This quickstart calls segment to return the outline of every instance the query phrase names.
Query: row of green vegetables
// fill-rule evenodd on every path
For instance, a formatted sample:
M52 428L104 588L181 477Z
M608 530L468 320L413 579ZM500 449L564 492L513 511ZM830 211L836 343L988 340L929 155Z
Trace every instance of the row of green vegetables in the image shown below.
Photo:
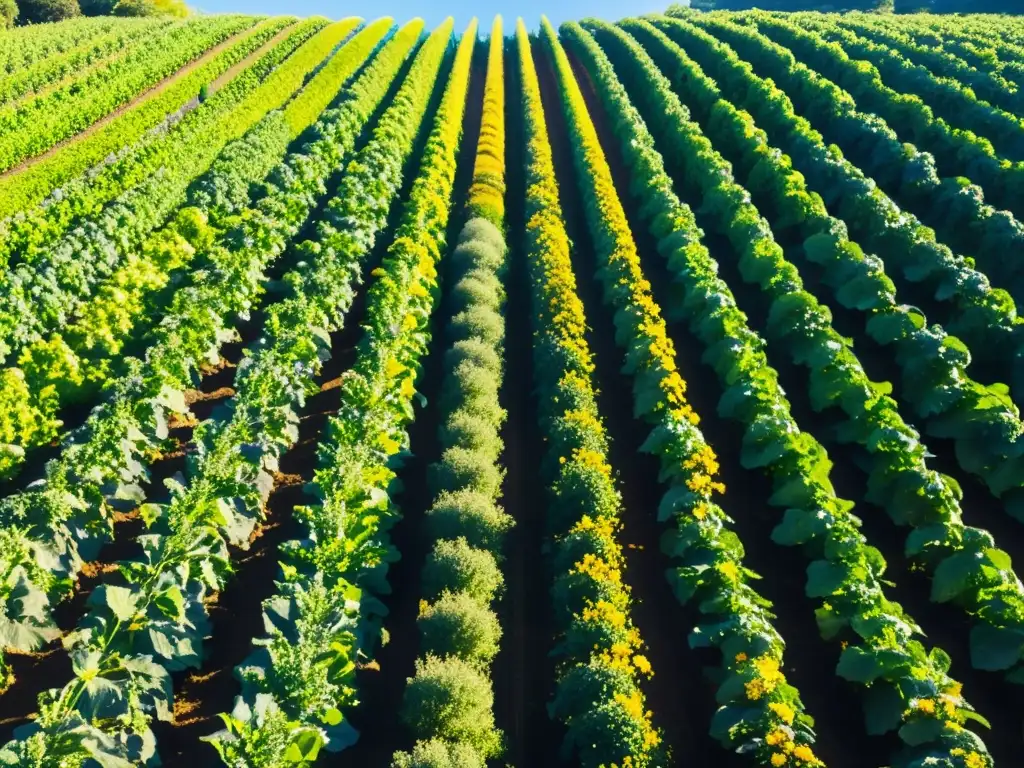
M354 298L363 260L387 218L390 200L400 186L400 172L427 104L447 43L446 37L437 36L422 48L393 104L379 122L372 141L349 163L350 170L317 225L317 249L307 240L297 251L311 257L283 277L290 295L268 307L263 334L237 367L234 396L224 408L196 427L192 438L197 449L184 478L169 480L170 502L140 507L149 532L141 537L143 556L119 563L119 573L94 589L87 600L88 611L64 642L76 668L76 678L61 689L43 695L56 705L40 705L46 719L31 725L31 735L19 746L28 753L44 744L48 755L67 746L57 738L70 721L99 731L127 750L121 757L137 764L152 763L156 746L147 725L152 717L169 719L173 693L168 672L201 665L203 641L210 633L205 601L211 592L221 592L232 571L228 546L245 547L269 496L280 457L298 438L299 411L325 359L330 356L330 332L339 328ZM374 170L381 174L380 204L367 206L352 193L364 188L371 173L363 163L370 157L385 163ZM107 695L98 707L90 703L95 691L113 688L121 692L112 708ZM88 751L93 741L83 739L75 748Z
M467 207L467 220L450 255L446 338L440 399L440 458L427 470L433 502L424 517L423 532L430 546L420 579L422 594L417 622L421 651L405 690L402 717L416 739L411 752L396 752L391 763L396 768L430 765L485 768L488 760L501 756L501 732L495 727L491 667L501 639L501 626L493 605L503 590L502 547L513 520L498 505L503 475L498 463L503 447L500 432L506 416L498 401L504 373L505 293L502 283L505 267L504 214L504 43L501 17L496 18L491 30L481 125Z
M850 502L837 497L829 479L831 464L822 445L798 428L765 353L765 343L752 332L707 250L699 244L699 232L692 214L679 203L644 122L622 95L613 100L603 93L616 82L612 63L668 156L678 187L690 196L707 201L700 213L729 241L745 275L773 270L782 284L799 288L799 277L785 265L780 247L773 242L769 225L751 204L749 194L733 180L730 168L688 114L655 63L634 39L617 28L588 20L585 26L596 31L610 62L592 54L582 58L606 104L619 104L610 111L641 213L682 292L676 310L706 347L705 356L726 388L719 405L719 413L744 425L741 463L749 469L766 469L775 485L768 504L787 510L772 536L780 545L799 546L810 559L806 595L822 600L815 614L824 638L842 644L836 674L863 688L867 729L873 735L898 730L905 748L893 757L893 765L917 765L931 760L959 766L992 764L981 739L962 726L966 719L977 718L961 694L960 685L948 675L949 657L939 649L927 650L918 638L921 631L901 607L884 596L884 559L864 540ZM685 549L690 539L684 530L667 544ZM565 34L580 40L581 34L573 29ZM771 764L786 766L785 756Z
M932 154L945 175L964 175L982 187L986 199L997 208L1011 210L1018 216L1024 215L1024 208L1019 203L1024 177L1024 164L1008 160L997 153L989 140L970 131L953 126L935 115L926 100L912 94L901 93L886 85L876 67L869 62L860 63L849 55L841 45L823 39L820 35L805 31L776 17L757 15L755 22L758 27L769 31L775 40L786 45L804 62L848 91L863 109L878 115L891 125L900 126L920 149Z
M49 24L36 24L0 32L0 69L6 75L16 74L52 56L67 52L113 30L124 21L108 17L79 17L59 27Z
M990 72L1020 88L1024 86L1024 47L1001 37L999 33L1005 25L1005 19L994 20L990 18L979 20L962 17L927 16L906 16L900 21L907 22L919 42L960 57L976 68Z
M218 143L203 134L247 90L244 77L236 77L223 87L209 93L207 99L195 108L179 112L179 104L166 104L169 115L160 130L147 131L138 141L132 142L129 135L123 144L112 148L111 154L96 166L61 184L40 204L33 200L3 220L0 242L0 262L5 268L33 262L49 249L54 248L68 232L98 218L106 206L130 194L160 196L164 176L190 179L211 159L205 144L210 141L216 149ZM213 79L255 52L276 32L269 28L265 33L246 36L229 46L202 67L202 78L195 85ZM327 20L311 19L292 26L291 34L314 34ZM276 47L259 58L272 64L280 54ZM139 237L128 226L127 239L136 244ZM76 152L79 141L56 153ZM5 182L5 189L15 182L16 177ZM91 141L85 137L80 143L87 144ZM290 51L285 44L281 50ZM163 220L158 218L154 228Z
M608 440L596 401L593 355L586 340L587 321L576 287L534 56L524 23L519 20L516 37L521 82L526 181L526 249L532 306L534 371L541 433L547 440L540 471L548 488L546 533L554 612L556 678L554 696L548 707L549 714L567 728L562 753L566 760L575 756L583 766L652 766L664 763L660 733L653 725L641 683L655 672L644 653L643 640L632 619L632 594L623 576L625 561L621 541L621 501L608 460Z
M414 418L415 382L430 340L429 321L439 293L436 266L443 252L476 34L475 19L461 40L399 227L367 291L367 310L354 365L342 376L339 411L328 424L311 490L319 501L294 510L305 536L282 545L283 575L276 594L263 603L267 636L256 640L253 654L235 670L243 686L232 713L224 717L226 728L210 738L227 765L276 766L314 760L321 749L341 750L359 737L344 713L357 704L356 665L372 657L380 638L389 563L399 556L389 541L389 531L401 514L391 495L397 490L396 471L408 452L407 424ZM411 683L406 705L421 733L456 702L464 702L472 674L460 675L457 664L433 658L420 667L421 684ZM386 129L387 112L375 135L376 149L350 165L370 191L382 171L384 184L400 179L400 155L409 156L413 135ZM452 19L445 21L424 45L421 55L434 61L434 75L451 37ZM390 109L394 120L423 118L424 103L401 91ZM460 560L436 560L438 583L454 584ZM488 738L486 711L475 711L467 724L479 738ZM428 85L413 67L407 82ZM345 229L337 229L336 236L346 238ZM341 204L355 209L358 200ZM347 228L352 216L338 222Z
M1012 288L1016 298L1022 295L1019 283L1019 267L1010 260L999 258L1003 248L1019 248L1024 236L1024 229L1019 222L1006 218L1006 214L991 210L982 201L982 191L961 177L944 180L945 191L935 204L923 195L920 183L912 176L902 182L907 188L907 204L917 203L918 213L957 249L977 257L984 268L1000 283ZM958 79L942 81L951 92L952 103L945 111L928 91L910 89L910 95L917 94L933 113L943 117L955 127L963 114L971 114L968 105L975 101L971 90L962 95L963 87L958 85ZM899 56L903 51L892 53L889 48L872 44L866 53L859 37L849 44L853 33L841 28L843 35L837 41L846 44L846 49L853 59L866 59L878 63L878 55L882 56L882 64L888 60L902 61ZM918 66L915 73L918 79L931 80L930 67ZM978 235L1000 233L996 241L978 242ZM1020 151L1004 153L1015 166L1019 165ZM984 138L995 134L994 130L985 131L974 125L975 130ZM1012 139L1022 146L1019 127L1008 130L1018 138ZM961 68L968 73L977 71L961 63ZM817 26L812 23L806 30L813 34ZM1019 113L1020 104L1006 107ZM819 31L829 40L827 28ZM795 18L789 23L800 23Z
M599 273L606 303L612 306L617 342L625 354L625 370L633 376L634 412L654 428L642 449L659 457L661 480L668 486L658 510L660 521L673 521L663 540L665 552L674 559L668 577L681 603L695 602L703 620L689 635L692 648L715 647L721 652L720 667L714 671L719 708L711 724L711 734L726 747L755 757L761 765L823 766L813 750L813 720L783 672L785 643L774 626L770 604L751 585L758 576L745 566L743 545L731 527L733 522L715 497L726 490L718 477L719 459L698 428L699 418L685 398L686 389L666 323L643 272L639 255L596 131L567 58L550 27L545 27L547 42L554 52L576 162L579 190L586 203L588 224L597 249ZM589 33L573 22L560 28L563 39L588 72L604 108L612 118L613 134L632 154L627 162L640 161L664 193L668 182L648 136L626 135L626 127L640 121L608 60ZM679 204L657 215L678 248L701 249L692 213Z
M979 68L953 53L925 45L913 31L905 31L890 24L878 24L871 21L840 19L839 25L863 37L891 49L914 64L929 69L941 80L950 79L973 91L977 97L1011 113L1021 113L1024 103L1018 87L995 72L985 68Z
M827 174L842 170L849 183L836 211L858 236L866 235L865 246L877 248L878 258L846 248L841 259L858 281L841 283L834 272L824 278L835 287L841 305L859 310L891 309L887 319L871 319L869 326L873 339L894 349L905 382L901 393L934 436L955 438L958 460L965 470L981 477L996 495L1004 497L1013 514L1019 492L1016 465L1022 449L1020 415L1004 384L983 385L969 377L970 349L958 339L947 335L941 326L928 327L923 311L896 301L896 285L885 276L883 263L900 267L900 274L922 279L939 295L956 295L965 311L949 326L968 337L974 349L991 349L996 338L1016 339L1017 320L1015 312L998 325L1000 298L963 260L939 258L948 250L920 238L902 215L887 216L882 196L850 163L837 162L807 122L798 118L784 94L753 74L749 65L742 64L728 47L680 20L657 21L664 30L710 65L717 79L733 93L753 93L741 102L778 137L828 201L832 199ZM813 210L786 224L804 235L823 234L803 248L810 260L835 262L827 247L831 236L827 225L820 234L813 227ZM808 197L823 220L822 197ZM1015 382L1019 382L1019 367L1010 347ZM733 43L737 39L724 28L720 37ZM767 158L766 163L781 162L780 158ZM754 173L753 163L747 163L748 172Z
M45 88L52 88L71 76L79 77L79 73L84 69L100 65L110 57L133 45L140 37L160 32L173 22L163 19L142 18L138 19L125 19L102 34L84 41L79 45L63 52L47 56L13 76L7 77L0 83L0 105L37 93Z
M916 95L924 100L935 115L953 125L973 132L991 141L997 153L1011 160L1024 160L1024 124L1016 114L985 101L971 88L957 79L936 75L931 67L913 63L901 52L889 44L876 42L833 20L802 15L793 20L822 36L825 40L837 42L855 59L872 62L886 83L904 93Z
M25 449L48 443L58 434L60 409L67 404L88 399L118 371L125 344L140 335L140 324L158 309L151 300L170 284L190 280L195 273L182 271L204 251L211 226L217 228L223 219L237 212L232 206L248 201L248 182L261 180L281 156L293 132L280 112L259 130L272 133L279 144L276 153L260 151L261 159L218 154L228 141L248 130L302 88L305 79L358 24L353 18L324 28L326 21L299 24L291 34L219 92L202 122L190 122L183 136L200 149L130 191L44 251L38 249L0 280L10 304L0 321L9 333L6 337L10 362L0 373L4 416L0 416L0 440L7 445L0 472L9 476L21 465ZM236 162L245 172L239 176L234 169Z
M808 98L802 91L812 89L806 85L790 90L795 104L806 105L808 119L814 120L831 140L836 141L859 167L898 202L914 212L956 251L971 256L998 286L1008 289L1016 299L1024 296L1020 267L1015 261L1001 258L1000 254L1020 248L1024 241L1024 227L1010 211L997 210L985 202L981 189L962 178L940 177L930 156L902 143L894 130L880 118L857 112L853 99L834 84L815 77L800 77L805 66L796 63L791 52L750 31L743 42L748 51L760 45L760 58L767 54L775 68L784 67L781 85L809 79L817 98ZM921 248L934 250L946 262L954 256L932 242L935 236L925 230L906 212L890 206L891 216L901 228L916 234ZM1007 299L997 295L988 299L992 306L1015 320L1015 309ZM956 284L961 291L977 285L987 289L988 280L961 280ZM802 37L809 34L783 20L773 20L772 24L786 24L787 32ZM836 122L833 118L838 103L842 117ZM909 241L904 247L908 251L915 241ZM734 38L743 32L729 30ZM897 219L901 214L908 219L904 222Z
M1000 343L1017 346L1021 323L1011 296L990 284L989 275L1018 296L1021 290L1018 266L997 255L1024 243L1024 227L1008 212L996 211L960 179L939 179L930 156L900 142L895 132L877 117L858 112L851 96L795 59L793 53L754 30L725 22L704 25L725 44L708 53L708 35L700 36L691 25L680 22L665 26L670 34L698 41L702 55L694 54L707 70L728 79L723 85L740 107L747 109L788 153L829 205L837 202L856 237L881 256L900 265L900 276L910 285L921 284L921 291L943 315L943 325L965 338L983 354L992 347L992 334L999 333ZM912 208L938 227L943 241L976 259L986 274L973 270L973 264L944 245L909 212L901 210L896 201ZM989 354L984 361L1013 381L1021 378L1014 365L1017 355ZM771 76L787 93L769 85L748 66L740 65L729 46ZM852 163L824 144L826 138L850 153ZM826 132L824 137L812 129L809 120ZM807 34L792 26L793 35ZM799 108L807 120L794 114Z
M78 204L73 215L86 215L128 188L149 177L161 164L172 165L167 157L149 166L136 162L161 141L168 128L194 110L201 87L210 84L266 41L264 24L236 36L148 94L146 98L90 128L88 132L69 139L58 151L43 154L4 174L0 182L0 216L6 229L23 216L38 216L37 205L42 202L48 207L83 193L83 186L100 182L107 191L105 197L90 196ZM11 256L7 245L2 244L2 260L5 265ZM22 235L17 242L33 242L33 238ZM28 225L29 235L36 225ZM68 226L66 219L59 232Z
M948 27L921 23L920 17L908 17L909 24L903 27L911 33L914 42L939 54L955 56L980 71L989 73L1012 87L1016 87L1016 82L1011 70L1007 70L996 49L997 44L992 38L980 39L976 31L965 27L958 28L955 33Z
M9 650L32 650L54 635L51 604L70 595L83 564L95 558L102 544L110 539L114 511L135 508L145 497L149 461L159 454L167 436L169 419L189 416L183 392L194 385L201 365L218 362L220 345L235 337L234 324L252 310L264 288L266 272L305 223L326 190L325 185L357 140L421 33L422 23L407 24L378 54L357 81L343 91L338 106L325 112L313 127L306 142L277 165L267 178L263 197L226 221L226 229L217 233L206 254L206 265L193 284L178 290L162 323L151 331L151 343L143 360L132 360L107 400L95 409L85 424L67 437L61 455L47 465L45 477L0 503L5 533L2 547L4 624ZM354 73L387 32L391 21L383 18L352 39L312 83L334 91Z
M276 32L293 19L282 17L257 22L257 17L224 15L175 22L162 32L137 41L123 57L114 59L92 71L87 70L81 80L67 83L50 92L0 109L0 169L6 170L74 135L222 42L234 35L254 29L272 29Z
M972 640L972 659L982 669L1009 669L1016 678L1022 645L1012 654L1012 638L1022 636L1019 616L1024 616L1024 588L987 532L964 526L959 501L961 493L955 481L927 468L928 452L916 431L902 419L886 385L870 381L848 342L833 329L828 311L800 287L795 266L782 258L771 271L743 272L745 278L758 284L767 295L769 339L788 351L792 362L810 369L809 398L816 411L836 406L846 415L838 434L840 440L860 446L868 456L868 501L886 509L896 523L914 528L907 541L907 554L933 575L933 600L960 602L978 621ZM841 222L830 218L793 172L786 156L772 148L747 115L721 99L716 86L679 48L644 22L627 22L655 55L664 70L675 71L674 86L695 108L704 126L754 190L750 202L768 213L775 234L784 237L789 233L802 245L790 250L794 259L805 253L810 261L822 265L835 299L846 307L871 310L867 333L882 341L881 330L903 320L882 269L865 270L863 253L844 236ZM858 291L857 281L868 284L875 301L869 305L849 301ZM898 351L906 359L925 353L920 344ZM777 280L779 273L789 273L790 280ZM716 229L729 222L723 218Z

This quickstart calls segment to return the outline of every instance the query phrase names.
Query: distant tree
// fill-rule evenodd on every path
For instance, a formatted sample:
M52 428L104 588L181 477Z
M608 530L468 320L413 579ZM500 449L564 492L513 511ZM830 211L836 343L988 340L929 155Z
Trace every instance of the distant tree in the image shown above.
M919 0L897 0L897 11L903 11L902 6L916 6L919 10L921 5L926 5L926 10L936 13L994 13L1017 14L1024 13L1024 3L1020 0L930 0L924 4Z
M18 19L20 24L50 22L62 20L82 15L78 0L20 0Z
M79 0L82 13L86 16L99 16L112 15L114 7L118 0Z
M0 0L0 28L12 27L19 14L19 10L14 0Z
M152 16L167 16L183 18L189 15L190 11L187 5L181 0L119 0L113 7L113 14L119 16L133 17Z
M820 0L691 0L688 4L689 9L702 11L721 10L745 10L755 8L773 11L824 11L828 12L851 11L893 12L894 8L894 0L828 0L824 2ZM676 3L669 7L668 15L684 13L687 9L686 5Z

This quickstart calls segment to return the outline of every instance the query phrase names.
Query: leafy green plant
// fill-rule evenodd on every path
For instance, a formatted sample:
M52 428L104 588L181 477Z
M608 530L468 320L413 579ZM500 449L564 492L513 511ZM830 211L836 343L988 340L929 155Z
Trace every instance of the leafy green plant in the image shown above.
M320 503L296 510L306 536L282 545L283 577L276 596L263 603L268 636L255 641L256 650L239 669L243 682L241 699L248 702L267 694L290 719L319 730L327 751L341 751L358 737L344 711L356 703L353 674L357 660L371 656L380 637L380 616L385 612L377 596L387 591L387 566L394 556L386 533L397 511L388 495L406 438L405 426L413 417L416 369L428 343L427 322L436 300L436 267L448 214L470 68L474 23L460 45L396 235L368 290L367 317L355 364L342 385L340 413L330 421L313 487ZM372 138L350 163L338 191L317 226L317 239L301 246L316 266L312 271L299 270L285 279L295 292L271 326L279 333L281 353L289 354L292 332L327 338L327 330L339 327L354 297L352 287L400 189L403 170L419 135L450 41L453 23L450 19L436 29L419 50L404 82L378 123ZM232 738L227 730L212 737L214 742ZM417 37L423 23L419 22L407 28Z
M494 725L493 706L493 694L488 680L477 668L456 656L452 656L444 659L429 655L417 662L416 674L407 683L401 712L402 718L417 738L430 735L448 742L467 744L485 759L497 755L501 746L501 735Z
M744 429L740 460L747 469L766 469L775 489L768 503L786 511L772 536L778 544L801 547L810 558L806 594L822 601L815 614L823 638L841 643L837 675L865 686L864 707L869 734L898 731L906 746L894 759L894 765L911 765L943 755L952 764L990 765L992 760L980 738L962 725L969 720L984 722L963 698L960 684L949 676L949 658L940 648L927 649L916 637L921 631L900 605L886 598L883 556L865 542L849 501L837 497L829 479L831 464L823 446L797 426L765 353L763 341L752 332L706 248L698 243L695 217L676 198L650 135L642 139L633 132L645 125L637 113L631 121L618 121L619 139L637 150L627 154L633 172L646 180L635 189L647 191L643 214L671 271L681 277L677 311L704 344L709 361L724 386L719 413L740 423ZM736 183L727 164L692 119L651 57L628 35L602 25L602 41L609 42L626 88L650 115L664 147L680 150L671 163L686 167L676 175L682 190L699 192L705 202L703 209L731 244L745 276L771 274L777 291L789 291L800 286L798 271L786 263L768 225L751 203L749 193ZM778 671L772 660L744 653L722 686L759 702L771 690ZM667 552L688 558L695 540L691 523L680 517L680 532L665 541ZM677 573L684 596L706 578L700 569L683 568ZM727 735L739 715L727 712L712 728L720 736ZM678 499L668 496L662 512L668 514Z

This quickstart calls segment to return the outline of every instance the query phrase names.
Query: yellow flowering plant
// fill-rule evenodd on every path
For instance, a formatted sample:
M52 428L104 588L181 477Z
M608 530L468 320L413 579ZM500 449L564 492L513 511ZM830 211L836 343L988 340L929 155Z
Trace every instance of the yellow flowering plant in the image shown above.
M597 407L592 379L593 363L585 338L586 324L571 265L569 242L565 232L537 76L526 29L520 19L516 35L527 147L526 236L534 314L534 352L542 431L549 440L542 470L552 480L548 521L556 577L552 592L560 638L554 653L558 663L558 681L549 712L567 725L564 754L577 756L581 765L591 768L613 765L640 767L662 765L661 738L644 703L640 680L655 674L630 615L633 600L623 578L624 558L618 537L621 502L607 457L608 442Z
M501 229L504 222L505 168L504 160L505 150L504 100L505 88L503 63L504 57L504 43L502 19L500 15L495 17L491 30L481 123L472 183L469 192L468 207L473 216L483 217Z
M669 578L681 603L699 598L706 621L690 635L693 647L720 647L724 668L717 698L722 705L710 725L712 735L729 748L755 753L764 765L774 758L764 736L783 727L789 741L806 749L808 767L822 764L813 754L813 721L805 711L797 691L787 683L780 667L784 643L773 625L769 605L749 584L757 576L742 565L743 549L724 510L713 499L726 490L718 478L719 460L697 426L699 420L686 400L685 388L660 309L651 293L595 129L566 56L550 27L544 26L545 40L554 58L572 138L581 194L589 201L588 220L592 234L602 246L598 250L605 296L616 310L617 342L626 349L626 369L635 375L635 410L655 426L643 449L660 457L663 478L671 483L659 509L660 520L674 519L678 528L665 537L665 550L680 561ZM587 69L622 133L620 137L632 167L647 159L653 150L650 137L639 133L634 112L610 65L587 32L575 23L562 25L561 34ZM674 199L667 177L651 174L638 186L646 212L659 215L659 224L677 245L691 250L700 247L692 212L664 204ZM742 665L732 659L753 657Z

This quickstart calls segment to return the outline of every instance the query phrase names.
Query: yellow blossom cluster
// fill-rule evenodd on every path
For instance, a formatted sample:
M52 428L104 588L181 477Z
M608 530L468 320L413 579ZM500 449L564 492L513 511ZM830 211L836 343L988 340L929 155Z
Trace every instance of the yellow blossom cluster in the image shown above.
M385 432L381 432L378 436L378 444L385 453L390 455L398 452L401 447L401 442Z
M562 370L545 373L558 381L555 386L572 390L583 405L562 412L566 423L588 436L584 442L574 441L558 459L564 465L571 460L599 470L598 483L614 492L612 470L603 447L604 431L593 403L593 358L586 340L587 324L570 257L570 244L564 228L542 100L529 39L521 20L517 26L517 42L521 72L527 153L527 245L534 294L539 347L551 349L565 362ZM571 528L572 533L595 532L601 540L599 552L582 554L568 573L581 574L600 583L602 600L585 601L573 620L598 623L612 631L596 633L593 649L571 660L572 664L599 664L635 678L654 674L650 660L643 654L640 633L630 620L630 593L622 578L623 554L616 537L619 526L616 509L581 516ZM644 768L651 765L653 753L661 740L652 723L639 687L627 692L618 692L613 700L642 728L643 744L641 750L632 745L618 753L612 767ZM593 701L595 707L607 702Z
M652 711L644 711L643 700L639 691L634 691L630 694L616 693L613 699L636 721L645 723L644 746L645 751L657 746L661 740L657 731L651 725Z
M597 470L606 477L611 477L611 467L608 463L604 454L590 449L580 448L575 448L572 455L574 461Z
M627 617L620 607L608 601L600 600L585 607L580 617L585 621L605 623L617 629L624 629L627 621Z
M727 560L720 563L716 566L717 570L723 574L726 578L735 583L740 579L740 568L732 561Z
M485 217L500 228L504 217L505 172L504 159L505 147L503 49L504 37L501 17L497 16L492 24L480 130L472 183L468 195L469 208L476 215Z
M954 748L950 750L950 755L954 757L958 757L962 758L965 768L988 768L990 764L986 757L975 751L969 751L962 748Z
M630 627L625 634L623 639L614 642L607 648L603 649L595 645L593 656L607 667L631 674L638 671L649 676L653 675L650 663L643 655L636 653L643 646L638 630L634 627Z
M615 541L615 533L620 527L618 523L615 519L609 517L584 515L574 525L571 530L572 533L593 532L606 541L612 543Z
M757 700L772 692L784 678L780 670L778 660L768 654L764 654L754 659L750 662L755 672L753 679L745 683L745 689L748 700Z
M617 584L621 583L621 572L617 566L592 553L586 553L582 560L576 563L570 571L570 573L586 574L597 581L604 582L609 582Z
M714 493L725 493L725 485L712 479L719 473L720 465L716 455L711 447L706 443L702 443L683 463L683 469L691 473L686 483L688 488L696 494L707 497Z
M701 473L695 473L686 480L687 488L697 495L704 496L709 496L713 493L724 493L725 489L724 484L712 480L711 476Z
M582 430L599 435L603 435L603 426L601 421L592 411L585 409L576 409L572 410L566 410L561 417L567 422L578 425Z
M773 702L768 705L770 710L778 716L785 724L790 725L793 723L796 714L794 709L789 705L784 702Z
M923 697L911 700L908 709L904 714L904 720L917 716L923 716L937 719L944 722L945 727L955 731L960 729L964 718L960 710L964 704L962 694L962 683L952 681L937 697Z
M824 765L809 746L796 743L791 737L788 731L781 729L776 729L767 735L765 741L767 745L776 749L771 755L770 762L772 766L782 766L791 765L800 768Z

